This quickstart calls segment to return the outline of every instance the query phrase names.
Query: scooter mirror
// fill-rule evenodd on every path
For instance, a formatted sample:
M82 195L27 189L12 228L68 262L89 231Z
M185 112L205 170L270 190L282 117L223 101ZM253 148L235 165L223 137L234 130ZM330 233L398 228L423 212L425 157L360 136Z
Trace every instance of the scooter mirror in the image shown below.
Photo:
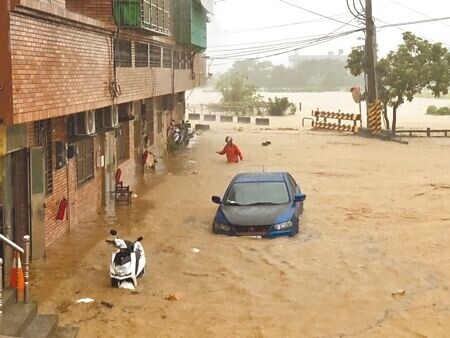
M117 234L117 231L113 229L111 231L110 229L110 234L114 236L118 235Z
M143 238L141 235L137 240L138 242L143 240Z

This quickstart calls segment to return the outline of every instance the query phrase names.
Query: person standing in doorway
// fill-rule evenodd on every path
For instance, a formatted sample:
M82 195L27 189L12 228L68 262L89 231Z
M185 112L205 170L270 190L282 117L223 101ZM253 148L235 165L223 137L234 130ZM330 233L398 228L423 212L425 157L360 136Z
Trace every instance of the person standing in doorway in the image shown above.
M237 163L240 161L238 160L243 161L243 156L239 148L236 144L233 143L233 139L229 136L228 135L225 139L226 144L222 150L221 151L217 151L217 153L221 155L226 154L228 164L229 163Z

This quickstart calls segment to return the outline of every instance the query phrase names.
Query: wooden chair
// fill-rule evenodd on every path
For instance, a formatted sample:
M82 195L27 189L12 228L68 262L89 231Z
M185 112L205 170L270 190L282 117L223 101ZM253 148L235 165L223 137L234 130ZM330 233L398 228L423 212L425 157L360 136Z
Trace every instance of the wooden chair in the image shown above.
M120 184L116 186L114 193L115 195L115 204L118 205L131 205L131 201L132 193L133 193L129 188L129 186L123 186L122 182L120 182Z
M121 174L121 170L120 168L116 170L115 180L115 184L116 182L114 194L115 198L115 204L118 205L131 205L132 192L129 188L129 186L124 186L122 181L120 181Z

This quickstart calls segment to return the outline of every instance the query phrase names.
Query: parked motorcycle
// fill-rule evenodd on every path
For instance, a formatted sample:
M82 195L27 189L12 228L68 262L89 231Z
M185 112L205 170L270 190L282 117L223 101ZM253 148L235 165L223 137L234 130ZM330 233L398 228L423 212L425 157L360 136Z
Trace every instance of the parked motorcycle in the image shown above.
M110 234L116 237L112 240L106 240L107 243L113 245L117 250L112 255L110 266L110 270L111 286L120 288L135 289L137 286L137 279L145 274L146 264L146 259L144 249L141 243L144 237L140 237L134 242L118 238L117 230L111 230Z

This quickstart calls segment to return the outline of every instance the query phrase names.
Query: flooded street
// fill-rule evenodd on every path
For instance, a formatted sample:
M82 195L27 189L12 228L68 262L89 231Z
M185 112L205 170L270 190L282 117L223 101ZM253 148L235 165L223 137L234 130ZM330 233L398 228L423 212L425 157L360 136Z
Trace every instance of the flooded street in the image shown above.
M262 130L228 124L226 130L213 123L211 131L203 133L192 148L163 160L155 173L147 173L137 191L131 207L117 207L115 218L102 215L74 229L47 250L47 258L31 263L31 297L39 302L39 313L56 313L60 315L60 324L79 326L79 337L444 337L450 332L450 207L450 139L411 139L409 145L361 138L352 135L300 130ZM299 235L293 238L263 239L215 235L211 233L212 219L217 206L211 202L211 195L222 195L231 178L240 171L262 171L289 171L299 183L307 197ZM110 228L118 230L120 237L132 240L143 235L148 268L136 291L110 288L109 263L112 250L105 242ZM238 164L227 164L225 158L214 153L223 147L225 135L231 135L243 151L244 161ZM297 116L274 122L287 127L301 125ZM89 297L95 300L91 304L77 304L76 300ZM271 140L270 147L262 147L261 142Z

